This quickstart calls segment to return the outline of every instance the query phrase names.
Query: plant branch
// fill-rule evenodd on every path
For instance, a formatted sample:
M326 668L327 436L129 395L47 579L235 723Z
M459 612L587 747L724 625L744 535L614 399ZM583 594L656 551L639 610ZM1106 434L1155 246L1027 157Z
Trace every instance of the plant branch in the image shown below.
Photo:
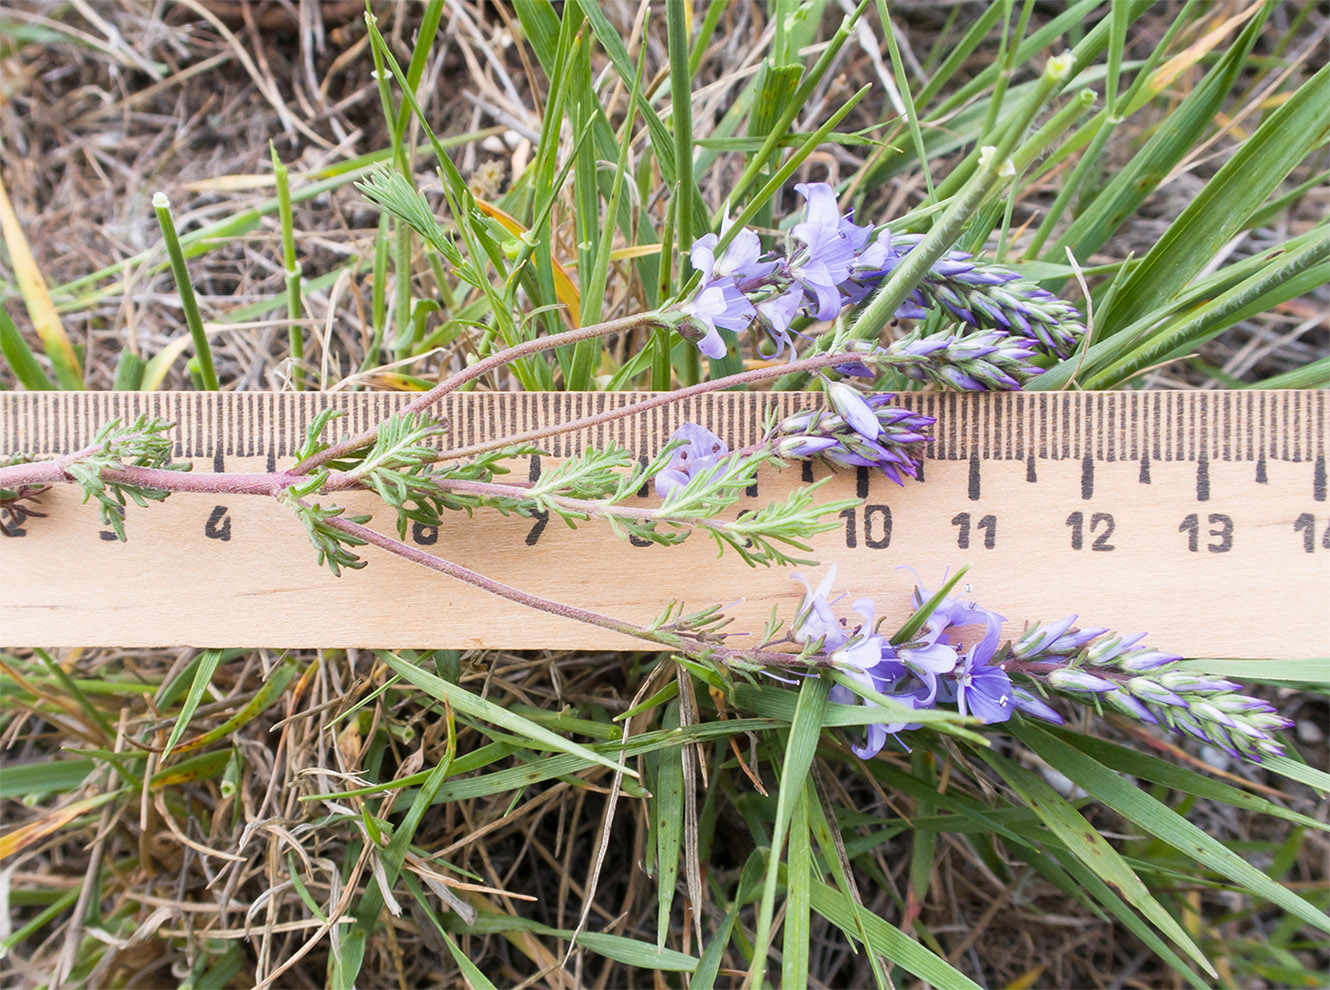
M399 413L405 416L423 412L445 395L497 368L523 356L655 323L661 318L657 312L648 312L532 339L496 352L467 368L448 377L413 401ZM378 429L374 427L333 445L297 463L291 470L291 474L302 475L323 464L342 457L374 441Z
M530 594L367 527L338 516L330 516L325 520L328 526L422 566L456 579L502 598L549 614L606 629L694 656L772 666L809 668L826 664L800 654L758 650L741 650L702 640L697 634L653 630L585 609Z
M712 391L771 380L788 374L805 372L836 365L864 361L865 353L843 351L818 355L777 366L755 369L676 390L659 394L616 409L607 410L593 415L516 434L497 440L441 451L436 459L457 459L515 444L523 443L594 426L665 405L675 401Z

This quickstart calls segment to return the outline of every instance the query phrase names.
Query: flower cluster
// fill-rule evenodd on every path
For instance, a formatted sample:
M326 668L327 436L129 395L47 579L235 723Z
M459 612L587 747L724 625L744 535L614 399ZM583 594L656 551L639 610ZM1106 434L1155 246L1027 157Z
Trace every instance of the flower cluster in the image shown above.
M851 213L842 213L830 184L808 183L794 186L807 202L802 220L792 226L784 254L763 255L758 234L747 228L738 229L720 256L715 253L722 236L707 234L693 243L690 260L702 277L698 290L680 308L686 318L678 327L708 357L721 357L727 349L719 330L742 331L756 322L770 339L777 356L789 345L795 319L832 320L847 306L857 305L877 289L921 239L916 235L893 236L889 229L856 224ZM980 264L964 252L952 251L934 264L895 316L917 321L938 308L970 328L985 331L980 349L1016 360L1039 354L1067 357L1085 331L1075 307L1002 267ZM1019 387L1015 380L991 386L984 377L960 375L964 388ZM947 338L937 352L940 360L953 354L954 338Z
M1064 358L1072 352L1084 332L1079 312L1074 305L1022 279L1020 275L1000 266L978 264L968 252L951 251L934 264L910 297L910 301L922 311L939 305L959 322L978 329L993 329L1029 340L1036 351ZM901 235L892 242L902 258L923 238L917 235Z
M921 446L933 440L927 431L937 421L933 418L891 405L895 397L892 393L872 393L865 395L844 382L828 382L826 387L832 409L807 410L782 419L764 443L747 452L769 452L784 460L821 460L835 466L876 468L895 483L903 485L905 477L918 477ZM731 453L725 441L698 424L684 423L669 438L673 447L668 461L654 473L653 483L657 495L667 501L698 475L714 470Z
M1292 724L1267 703L1241 693L1238 683L1177 668L1181 658L1141 644L1145 635L1119 636L1101 628L1077 629L1074 616L1050 625L1028 627L1016 641L1001 644L1002 617L979 605L943 597L907 642L880 633L872 599L858 599L851 607L859 622L836 619L830 594L835 578L834 565L816 588L796 574L807 590L792 626L792 638L869 690L915 711L946 704L987 724L1006 722L1016 713L1062 725L1065 719L1040 697L1051 691L1082 702L1090 701L1151 725L1161 725L1220 748L1232 756L1259 762L1263 755L1283 755L1276 733ZM920 726L908 721L887 721L866 726L866 741L851 748L866 759L880 752L889 737ZM833 702L874 704L839 684L831 690ZM932 598L919 584L913 597L916 610ZM1013 682L1013 677L1026 678L1028 686Z
M812 643L834 666L871 691L884 696L909 709L918 710L949 704L987 724L1008 721L1013 711L1027 706L1033 715L1055 714L1027 693L1018 694L1006 672L995 662L1004 618L978 605L944 598L910 640L898 642L879 633L874 616L876 603L869 599L858 599L852 610L862 621L855 627L835 619L828 595L835 578L834 565L815 590L805 581L806 594L792 627L795 642ZM919 727L918 723L896 721L867 725L865 743L851 747L864 759L876 755L885 745L888 736ZM832 689L831 701L853 704L857 695L839 684ZM917 607L929 597L920 586L915 591Z
M1012 666L1019 668L1049 688L1067 696L1104 706L1148 724L1160 725L1219 748L1231 756L1259 762L1263 755L1280 756L1284 751L1275 734L1293 724L1264 701L1241 694L1242 684L1178 668L1181 657L1140 644L1145 635L1120 636L1103 629L1076 630L1073 616L1049 627L1032 626L1011 646Z
M895 396L890 393L861 394L848 384L837 382L826 385L833 410L809 410L786 418L776 426L775 451L783 457L800 459L819 458L835 465L877 468L898 484L903 484L903 476L917 477L919 445L933 440L927 431L935 422L934 418L890 405Z

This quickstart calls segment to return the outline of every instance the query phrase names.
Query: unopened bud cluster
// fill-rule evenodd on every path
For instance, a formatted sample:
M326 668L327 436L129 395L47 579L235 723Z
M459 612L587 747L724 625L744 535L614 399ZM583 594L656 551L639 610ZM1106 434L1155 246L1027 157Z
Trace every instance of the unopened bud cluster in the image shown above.
M1234 757L1259 762L1263 756L1280 756L1285 752L1275 733L1292 725L1268 703L1241 693L1242 684L1176 667L1182 658L1141 644L1144 634L1122 637L1102 629L1075 630L1073 616L1057 624L1029 628L1011 647L1011 659L1023 661L1022 670L1059 692L1084 700L1093 700L1113 710L1151 725L1160 725L1219 748Z

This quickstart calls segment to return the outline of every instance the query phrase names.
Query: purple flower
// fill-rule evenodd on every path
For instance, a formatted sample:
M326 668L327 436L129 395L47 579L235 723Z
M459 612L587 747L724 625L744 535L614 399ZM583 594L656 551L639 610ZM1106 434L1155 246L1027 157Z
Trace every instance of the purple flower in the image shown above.
M855 601L851 609L863 619L856 632L830 653L830 662L845 670L852 676L871 686L867 672L881 662L883 649L886 645L886 639L875 632L874 612L875 604L871 599L863 598Z
M835 465L877 468L898 484L903 484L904 476L917 476L918 462L915 444L932 441L927 430L936 420L889 405L895 397L889 393L875 393L864 396L843 383L833 383L828 389L829 397L838 412L811 410L788 417L777 426L774 449L782 456L799 458L818 457Z
M681 445L675 449L668 464L655 475L654 484L657 495L663 499L667 499L684 487L699 473L713 467L730 452L725 442L705 428L696 424L684 423L671 435L670 442L682 441Z
M1126 636L1110 636L1090 646L1086 654L1086 661L1092 665L1101 666L1112 663L1146 637L1143 633Z
M815 318L823 321L833 319L840 311L844 304L838 288L848 277L855 255L854 246L841 230L842 220L833 190L825 183L797 184L795 189L807 199L805 219L793 228L792 235L805 246L790 262L790 273L816 300Z
M693 326L687 330L681 324L678 331L684 336L695 340L700 351L711 358L720 358L726 353L727 347L717 328L739 331L745 329L758 312L730 278L723 278L703 286L694 298L680 306L680 310L690 318Z
M1130 651L1118 661L1118 666L1125 670L1136 672L1143 672L1153 670L1179 661L1183 658L1178 655L1146 648Z
M1062 690L1074 692L1101 693L1116 690L1115 685L1110 681L1090 674L1078 668L1063 667L1052 671L1048 676L1049 683Z
M834 382L827 385L826 390L833 407L860 436L868 440L875 440L882 434L882 426L869 402L853 387L842 382Z
M1002 722L1009 719L1014 706L1011 681L1005 671L990 664L977 644L966 654L961 669L954 677L957 707L961 714L972 714L986 724Z
M790 326L799 313L804 301L804 295L801 288L795 286L755 302L756 310L763 325L776 345L773 356L779 356L790 342Z
M842 666L846 673L861 685L915 711L933 707L936 692L913 676L896 658L895 650L881 636L874 636L878 659L873 663L873 655L866 645L857 651L856 663ZM884 748L888 734L894 737L900 732L920 728L920 724L907 721L884 721L865 725L865 741L862 745L852 744L851 749L863 759L870 759ZM882 707L872 699L862 699L843 685L834 685L829 699L837 703L852 704L858 701L868 707Z
M1012 699L1014 707L1024 715L1040 719L1058 725L1065 725L1065 719L1055 710L1041 700L1027 689L1017 686L1012 687Z
M1036 625L1025 632L1013 646L1013 656L1022 659L1031 659L1042 656L1069 656L1078 652L1093 640L1108 631L1102 628L1080 630L1072 628L1078 616L1072 615L1060 621L1046 626Z
M721 237L725 235L732 226L732 221L727 219L722 225L720 236L711 232L694 241L690 251L690 258L694 268L701 272L704 285L721 278L731 278L737 283L767 275L777 267L776 262L759 262L761 252L760 239L756 233L747 228L741 228L733 238L723 254L717 259L714 251Z
M1001 331L995 330L963 337L950 335L902 338L892 345L890 352L902 360L898 366L903 373L914 379L965 390L1020 390L1022 382L1042 372L1041 368L1028 361L1036 352L1019 339Z
M836 620L827 597L834 583L837 568L834 563L815 590L802 575L796 574L792 577L803 584L806 591L804 599L793 623L791 635L795 642L802 644L821 641L823 652L833 652L841 647L849 637L842 624Z

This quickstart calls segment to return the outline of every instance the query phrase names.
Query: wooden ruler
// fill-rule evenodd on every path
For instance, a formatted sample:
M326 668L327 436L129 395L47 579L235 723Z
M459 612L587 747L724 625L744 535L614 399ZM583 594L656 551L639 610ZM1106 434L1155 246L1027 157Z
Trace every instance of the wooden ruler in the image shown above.
M893 622L907 614L913 567L929 586L968 562L970 595L1019 624L1079 613L1083 624L1150 633L1154 644L1194 657L1330 657L1330 504L1326 500L1327 400L1321 391L904 394L901 404L939 419L920 482L900 488L868 470L838 472L822 492L825 499L856 497L859 504L814 543L822 568L839 564L838 587L852 598L870 595ZM272 498L181 495L127 514L128 543L113 540L73 486L58 486L41 498L47 517L28 519L15 536L0 537L0 646L150 646L634 648L633 640L522 608L368 547L369 567L337 578L318 566L300 525ZM698 535L679 547L634 546L594 520L571 532L556 519L519 519L482 511L470 519L459 513L438 529L415 526L407 538L442 556L530 592L636 621L649 621L670 600L727 606L737 629L760 630L773 605L790 616L803 591L788 569L751 569ZM77 449L107 420L148 415L177 423L177 455L204 470L254 471L288 464L314 414L328 405L347 413L334 429L359 432L407 403L396 393L0 393L0 453L52 454ZM737 447L755 439L772 409L783 415L821 401L814 394L721 393L686 401L547 442L548 456L515 463L516 477L529 477L583 445L616 443L649 455L684 421L702 422ZM453 394L439 406L451 448L589 415L642 397L624 393ZM748 498L755 507L829 471L823 466L797 466L762 477ZM345 492L335 500L361 512L376 510L371 495ZM379 504L372 525L392 532L393 514Z

